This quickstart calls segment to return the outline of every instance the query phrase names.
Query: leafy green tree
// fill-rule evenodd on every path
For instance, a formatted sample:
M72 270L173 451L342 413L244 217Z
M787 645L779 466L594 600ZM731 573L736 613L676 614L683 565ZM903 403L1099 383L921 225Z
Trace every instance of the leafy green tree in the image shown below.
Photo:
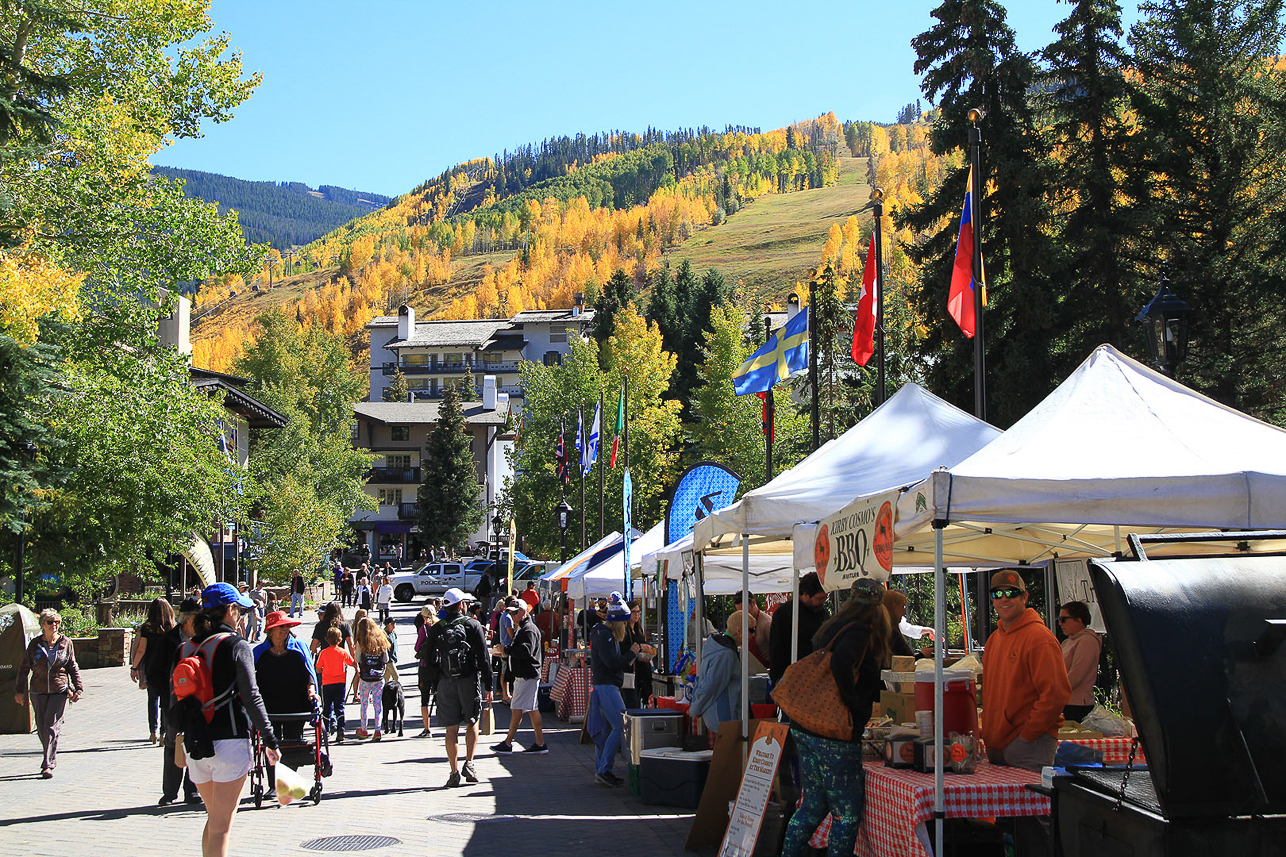
M762 420L762 400L754 395L736 396L731 381L732 373L760 343L747 341L747 316L731 303L713 309L702 349L703 360L697 368L698 383L692 394L689 454L693 460L712 460L727 466L742 477L742 493L765 484L767 475ZM778 384L773 389L775 415L773 451L775 473L780 473L802 459L811 446L811 433L807 414L792 403L789 384Z
M462 545L482 525L483 515L477 470L472 451L472 436L467 432L458 392L454 385L447 385L440 405L438 422L429 432L422 461L423 482L418 490L416 511L421 539L427 543L454 546Z
M939 104L940 114L930 133L930 149L939 156L958 152L967 143L968 111L976 106L985 112L982 174L974 182L980 193L980 222L988 292L986 319L989 419L1005 426L1026 412L1064 375L1067 363L1084 357L1062 355L1057 326L1060 295L1052 272L1057 270L1058 251L1050 238L1046 189L1049 184L1048 146L1037 128L1028 95L1037 73L1032 59L1018 50L1003 7L995 0L944 0L932 13L935 25L911 41L919 57L914 65L928 99ZM912 260L920 267L921 281L915 308L928 329L919 352L933 389L964 407L973 402L973 342L965 338L945 311L968 167L962 164L921 204L899 211L899 222L926 237L912 249Z
M352 403L359 398L364 381L349 368L347 346L343 339L317 326L301 329L286 313L275 309L256 318L260 333L235 362L233 370L250 378L249 392L288 418L287 427L260 433L253 445L249 464L255 487L251 500L266 526L258 534L259 572L274 581L288 580L293 571L306 569L342 539L349 518L357 509L375 509L374 502L362 488L373 457L352 447Z
M32 403L39 402L58 381L61 367L60 349L53 345L37 343L27 347L0 331L0 484L6 487L0 491L0 530L18 531L26 528L25 515L42 509L47 501L40 499L45 490L59 484L66 475L57 454L64 443L41 416L32 409Z
M1142 206L1147 228L1146 239L1169 277L1171 288L1196 308L1190 323L1191 352L1180 368L1181 378L1225 403L1258 415L1283 418L1280 390L1286 375L1282 340L1283 230L1286 221L1280 165L1286 157L1286 103L1283 73L1272 66L1285 29L1282 0L1214 0L1202 4L1160 0L1141 4L1142 19L1131 32L1137 82L1130 96L1140 127L1135 162L1149 184Z
M1040 103L1051 120L1052 143L1060 154L1053 167L1051 191L1054 212L1065 212L1056 222L1070 298L1064 302L1064 328L1071 354L1085 353L1104 341L1126 349L1138 341L1132 318L1144 295L1140 267L1146 256L1140 241L1140 218L1136 207L1142 174L1133 163L1130 148L1131 121L1127 118L1127 85L1124 73L1131 63L1122 39L1121 10L1116 0L1065 0L1072 8L1068 17L1054 27L1059 38L1042 52L1049 67Z
M585 405L587 424L600 395L605 399L599 465L604 466L610 456L613 427L613 409L625 375L630 377L630 398L627 418L630 434L629 461L635 494L635 520L641 525L659 520L665 490L677 475L679 430L678 403L664 398L674 371L675 357L664 350L658 326L643 319L632 304L617 312L613 334L602 348L594 341L572 340L570 353L561 366L524 362L520 367L526 410L522 432L510 456L517 477L506 486L506 494L530 546L539 555L558 555L559 537L552 511L563 497L579 508L578 481L574 451L572 482L565 490L555 475L554 449L562 425L568 450L573 450L578 406ZM604 531L620 530L623 460L605 472ZM587 533L599 533L596 470L586 478L586 509L577 508L568 536L568 549L579 545L580 515L584 511Z

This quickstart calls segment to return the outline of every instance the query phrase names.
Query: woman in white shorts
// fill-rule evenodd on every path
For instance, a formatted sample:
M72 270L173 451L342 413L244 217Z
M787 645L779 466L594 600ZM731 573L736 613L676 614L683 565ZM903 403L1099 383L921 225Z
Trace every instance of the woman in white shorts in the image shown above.
M233 632L242 611L253 608L253 602L228 583L216 583L202 591L202 612L195 617L195 636L180 652L181 658L190 646L218 634L226 635L214 644L211 666L214 698L223 702L217 705L209 727L214 749L212 757L187 760L188 774L203 799L207 813L202 845L202 857L227 857L231 827L246 777L254 764L251 748L251 720L259 731L266 748L269 763L275 765L280 759L277 739L270 723L256 682L252 648L249 643Z

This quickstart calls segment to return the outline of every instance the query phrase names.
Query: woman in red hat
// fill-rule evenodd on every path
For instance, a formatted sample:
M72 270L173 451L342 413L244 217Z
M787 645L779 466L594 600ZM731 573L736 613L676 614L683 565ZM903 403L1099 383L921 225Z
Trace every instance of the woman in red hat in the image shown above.
M284 611L274 611L266 616L266 639L254 649L256 679L269 717L275 714L297 714L312 711L315 706L317 683L311 658L305 645L293 635L290 629L301 624L300 620L289 617ZM279 737L284 740L297 741L303 737L304 720L290 720L274 724ZM268 783L275 784L275 765L268 765Z

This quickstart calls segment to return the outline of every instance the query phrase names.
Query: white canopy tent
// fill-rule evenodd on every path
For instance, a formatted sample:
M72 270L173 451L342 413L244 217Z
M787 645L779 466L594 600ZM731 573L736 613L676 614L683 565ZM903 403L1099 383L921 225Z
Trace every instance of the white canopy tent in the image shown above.
M764 545L769 551L759 551L752 547L749 572L749 587L751 592L757 594L786 592L792 589L794 573L790 553L781 553L781 547L774 545ZM704 595L722 595L733 594L741 590L743 585L742 559L740 549L733 554L724 551L707 550L700 558ZM692 572L696 569L690 567L695 561L693 534L689 534L680 539L642 557L642 567L646 575L656 571L659 581L681 579L686 571Z
M1000 434L999 430L950 404L917 385L907 384L858 424L827 443L796 465L761 487L746 493L739 501L697 522L693 541L703 549L725 533L790 538L794 523L818 521L859 495L890 489L920 480L936 467L953 465L976 452Z
M894 562L920 565L930 549L935 553L936 662L940 679L945 615L944 568L950 565L1025 564L1069 556L1109 556L1124 550L1124 534L1179 529L1276 529L1286 526L1286 432L1206 398L1105 345L1098 348L1065 382L999 438L961 462L938 471L902 491L896 508ZM1186 554L1229 549L1230 545L1188 544L1174 546ZM941 681L937 682L935 740L942 744ZM936 809L942 810L942 768L935 771ZM1280 543L1250 543L1257 550L1281 549Z
M613 590L625 594L624 561L624 551L618 551L595 564L585 563L566 576L564 588L568 595L579 602L585 598L607 597ZM641 568L641 561L645 553L657 550L664 538L664 522L662 521L631 542L631 574L635 577L634 571Z
M540 577L537 581L537 588L543 592L555 592L564 589L563 580L590 562L599 551L606 549L619 542L622 536L618 531L613 531L573 557L557 568Z

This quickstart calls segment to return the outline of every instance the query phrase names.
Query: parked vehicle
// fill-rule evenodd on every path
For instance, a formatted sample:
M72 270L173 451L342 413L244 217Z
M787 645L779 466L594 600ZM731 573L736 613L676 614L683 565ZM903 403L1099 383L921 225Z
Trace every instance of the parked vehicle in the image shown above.
M440 596L451 588L459 588L471 592L475 589L482 575L482 569L468 569L465 564L456 562L440 562L427 564L415 570L395 573L391 577L391 583L394 589L394 598L400 602L409 602L416 596Z

